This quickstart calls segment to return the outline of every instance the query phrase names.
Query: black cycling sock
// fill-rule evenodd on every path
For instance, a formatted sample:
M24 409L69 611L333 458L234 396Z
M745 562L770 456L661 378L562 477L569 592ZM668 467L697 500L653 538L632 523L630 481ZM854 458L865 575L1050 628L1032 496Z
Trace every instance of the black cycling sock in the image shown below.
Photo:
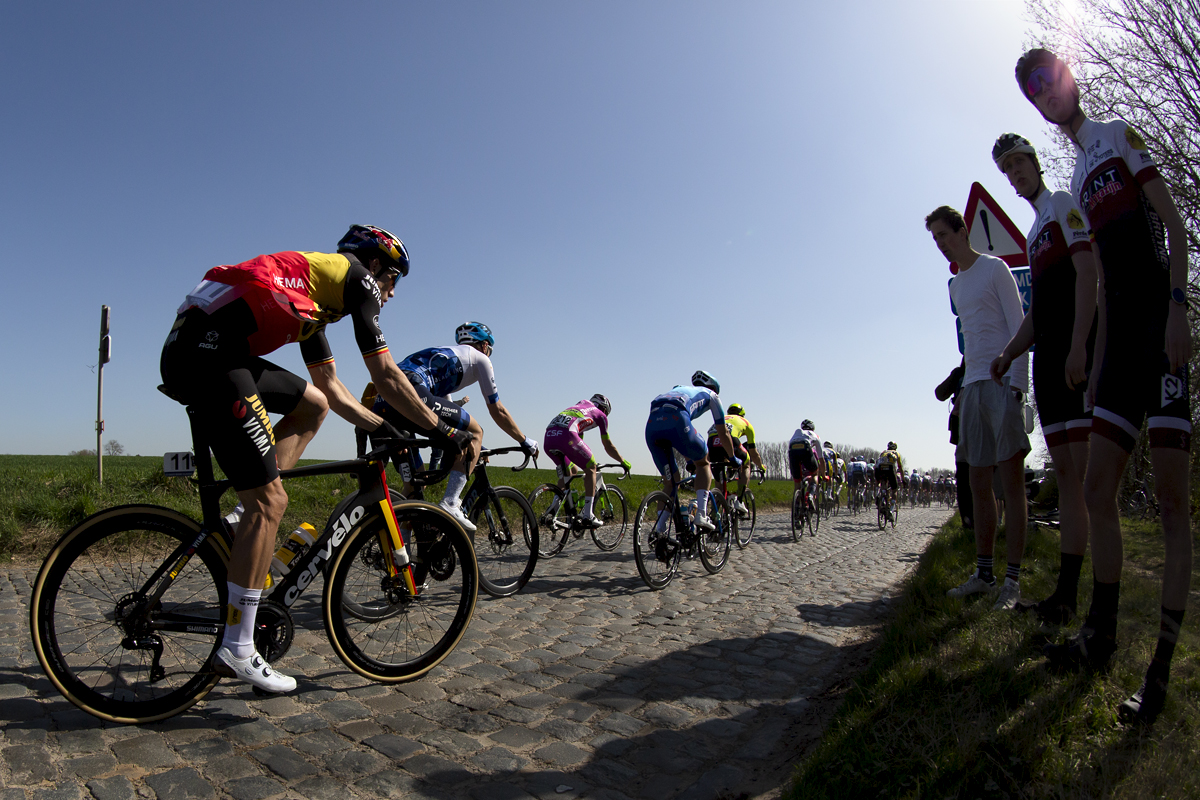
M1184 610L1172 610L1161 606L1160 630L1154 655L1153 662L1157 662L1164 671L1169 671L1169 665L1173 657L1175 647L1181 627L1184 614Z
M1110 637L1115 637L1120 589L1120 581L1109 583L1103 583L1094 579L1093 586L1093 595L1088 617L1088 622L1097 632Z
M1074 607L1078 593L1078 583L1084 556L1074 554L1062 553L1060 571L1055 592L1060 601Z
M980 578L986 582L993 583L995 579L993 572L993 557L989 556L985 556L977 555L977 569Z
M1008 563L1006 571L1006 579L1009 579L1015 582L1019 582L1020 578L1021 565L1019 564Z

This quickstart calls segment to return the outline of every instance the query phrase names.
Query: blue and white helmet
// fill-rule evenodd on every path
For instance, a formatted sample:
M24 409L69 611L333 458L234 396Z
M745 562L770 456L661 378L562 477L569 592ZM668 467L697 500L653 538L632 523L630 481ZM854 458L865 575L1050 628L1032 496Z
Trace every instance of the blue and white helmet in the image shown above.
M478 342L482 342L486 343L490 346L494 347L494 339L489 328L482 323L475 321L468 321L458 326L455 332L456 344L469 344Z

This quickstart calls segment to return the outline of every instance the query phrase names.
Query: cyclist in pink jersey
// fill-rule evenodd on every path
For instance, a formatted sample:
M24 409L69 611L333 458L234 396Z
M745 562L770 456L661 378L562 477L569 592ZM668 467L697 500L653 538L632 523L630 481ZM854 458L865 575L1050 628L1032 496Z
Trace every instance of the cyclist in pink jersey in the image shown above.
M591 528L599 528L602 523L593 516L593 509L598 473L597 462L589 448L582 438L584 432L594 427L598 428L604 448L611 457L621 462L627 475L632 465L621 456L609 438L607 416L611 409L611 404L607 397L601 394L594 394L589 400L581 401L558 414L547 427L544 438L544 449L556 466L559 487L565 488L571 469L569 463L579 467L584 471L585 500L582 518Z

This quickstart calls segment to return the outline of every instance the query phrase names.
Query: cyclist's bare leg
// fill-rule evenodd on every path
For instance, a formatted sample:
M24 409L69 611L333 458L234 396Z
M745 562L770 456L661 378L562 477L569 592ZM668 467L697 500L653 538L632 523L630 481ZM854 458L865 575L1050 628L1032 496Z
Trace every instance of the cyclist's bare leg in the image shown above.
M694 484L697 491L706 491L710 489L713 477L707 456L695 460L696 471Z
M467 429L474 437L465 449L461 451L455 460L453 468L469 476L473 470L479 456L483 434L483 429L475 418L471 417Z
M290 469L295 466L308 444L315 435L329 411L328 399L321 390L309 382L296 408L280 420L274 427L277 465L281 469Z
M598 472L597 464L594 462L583 469L585 494L588 497L595 497Z
M260 588L264 586L275 547L277 531L288 504L288 497L279 477L261 487L236 492L245 509L234 535L227 580L237 585L248 588Z
M1120 479L1129 456L1120 446L1105 437L1096 435L1092 439L1084 487L1085 500L1088 511L1094 578L1101 583L1110 584L1120 580L1123 550L1118 514L1117 491Z
M740 468L739 466L737 483L739 496L744 493L749 479L750 461L748 457L742 460Z
M1172 448L1153 448L1151 454L1155 478L1155 489L1161 515L1165 542L1165 556L1161 605L1172 610L1185 610L1189 591L1192 566L1192 537L1190 533L1188 451Z

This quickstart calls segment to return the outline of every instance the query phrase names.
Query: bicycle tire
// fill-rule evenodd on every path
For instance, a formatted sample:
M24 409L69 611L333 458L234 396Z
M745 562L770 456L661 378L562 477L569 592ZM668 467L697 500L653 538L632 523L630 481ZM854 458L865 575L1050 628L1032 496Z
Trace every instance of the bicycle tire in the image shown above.
M467 518L478 528L472 535L480 576L480 585L490 595L499 597L508 596L517 592L525 586L535 570L540 548L540 536L536 518L525 496L512 487L494 487L495 499L485 493L476 500Z
M711 491L708 497L708 519L715 526L712 531L698 530L699 557L703 567L711 574L719 573L728 561L732 540L736 538L737 519L730 514L726 497Z
M737 544L740 549L744 549L752 540L756 522L756 507L754 494L750 489L746 489L740 499L747 509L746 516L739 519L737 529Z
M46 558L36 579L30 601L30 623L35 652L50 681L75 706L103 720L128 724L152 723L181 713L206 696L220 679L209 665L221 642L224 624L228 546L222 537L206 537L167 589L147 621L161 621L172 615L183 615L209 630L198 632L151 630L146 624L133 631L132 609L150 577L162 569L168 556L180 545L195 541L202 528L194 520L170 509L142 504L113 507L89 517L64 534ZM157 662L162 674L152 675L154 642L162 650ZM140 637L141 647L126 645L134 636Z
M877 522L879 530L884 530L887 523L886 514L884 504L877 501Z
M820 524L822 515L819 508L819 507L810 510L808 517L809 536L815 536Z
M377 514L370 514L351 531L333 558L323 598L325 629L334 652L353 671L376 682L397 683L419 678L443 660L457 645L469 625L478 597L479 579L473 544L460 526L444 511L432 504L411 500L393 508L405 532L415 580L421 592L415 599L398 580L390 596L384 586L389 579L380 544L380 533L386 531L384 520ZM349 601L366 608L386 607L388 612L366 618L345 608Z
M564 507L564 493L557 485L547 483L539 486L530 493L528 501L538 522L539 536L539 557L552 557L562 551L570 536L570 523Z
M623 493L615 487L605 485L596 495L593 510L594 516L603 523L601 527L591 530L591 537L596 546L603 551L609 552L615 550L623 540L628 528L628 507Z
M635 516L633 546L637 569L644 582L652 589L660 590L670 583L678 569L681 548L670 544L666 538L674 536L678 542L678 532L675 527L677 516L672 498L664 491L653 491L644 498ZM658 507L661 502L668 518L664 533L656 533L655 528L659 514Z
M792 537L794 542L798 542L803 534L803 529L805 522L803 516L804 506L802 505L803 499L802 491L798 488L794 490L791 507L791 523Z

